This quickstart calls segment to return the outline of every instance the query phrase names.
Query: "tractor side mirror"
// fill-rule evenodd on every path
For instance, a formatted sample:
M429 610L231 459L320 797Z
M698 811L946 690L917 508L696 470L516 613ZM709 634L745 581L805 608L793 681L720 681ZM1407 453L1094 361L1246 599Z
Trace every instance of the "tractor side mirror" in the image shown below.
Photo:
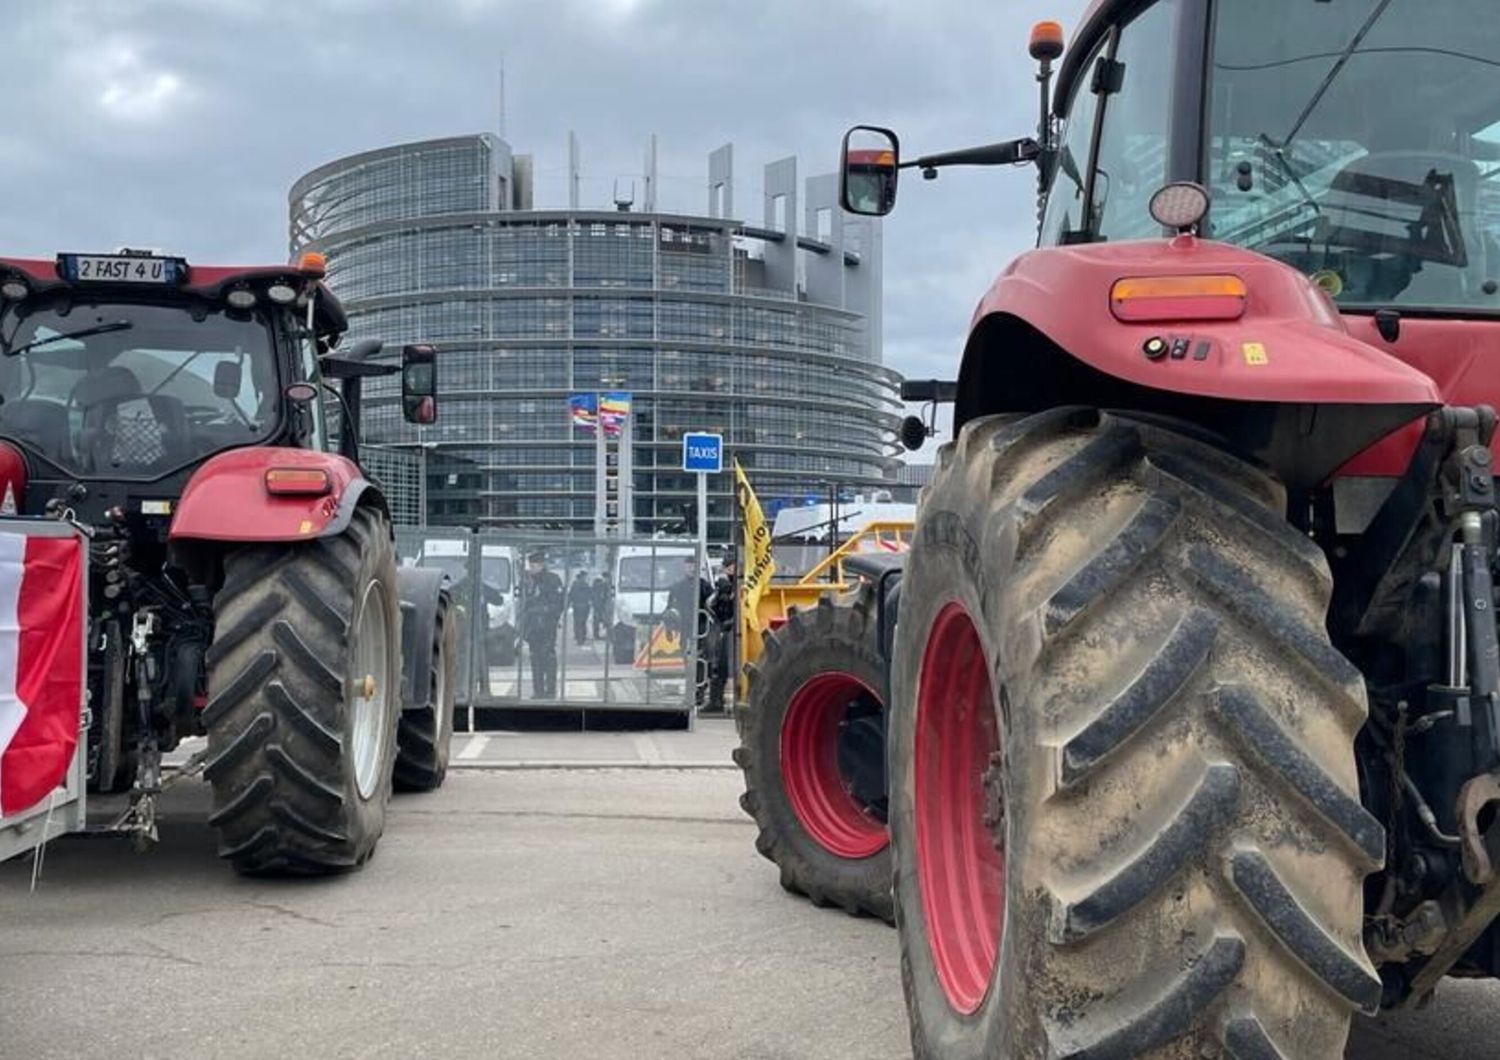
M899 161L899 141L895 133L888 129L866 126L855 126L844 135L841 152L840 181L840 204L848 213L865 216L885 216L893 210L896 198Z
M242 367L239 361L222 360L215 365L212 384L212 389L215 396L225 400L233 400L240 396L242 383Z
M927 424L921 417L914 415L908 415L902 419L899 430L901 444L907 451L915 451L921 448L925 443L930 434Z
M437 421L437 389L435 351L431 345L405 345L402 351L402 364L401 387L403 416L407 422L422 425L430 425Z

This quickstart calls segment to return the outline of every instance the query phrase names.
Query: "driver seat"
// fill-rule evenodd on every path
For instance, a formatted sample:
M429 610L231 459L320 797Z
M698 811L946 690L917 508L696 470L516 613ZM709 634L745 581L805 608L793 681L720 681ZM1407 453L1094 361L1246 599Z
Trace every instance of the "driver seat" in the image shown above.
M96 473L113 470L135 475L167 469L180 463L186 445L187 419L181 402L174 397L144 393L135 375L124 367L112 366L88 376L74 391L74 399L82 411L79 457L85 470Z

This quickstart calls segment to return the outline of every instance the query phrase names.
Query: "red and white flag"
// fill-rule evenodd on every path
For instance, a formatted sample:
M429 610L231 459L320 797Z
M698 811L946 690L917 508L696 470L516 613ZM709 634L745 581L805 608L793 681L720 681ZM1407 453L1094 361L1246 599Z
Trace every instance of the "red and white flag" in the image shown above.
M76 537L45 537L0 530L0 817L17 813L39 803L64 779L78 741L83 684L83 633L85 610L81 581L82 541Z

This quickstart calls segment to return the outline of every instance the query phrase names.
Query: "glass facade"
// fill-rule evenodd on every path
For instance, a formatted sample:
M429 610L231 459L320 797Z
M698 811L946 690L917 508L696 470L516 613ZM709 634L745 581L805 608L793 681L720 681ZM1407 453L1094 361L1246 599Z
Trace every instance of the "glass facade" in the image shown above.
M856 313L745 285L746 262L757 248L734 221L648 213L506 210L509 150L492 136L402 145L329 164L301 179L291 192L293 251L320 249L328 258L328 281L344 302L352 330L345 342L380 337L393 357L403 343L429 342L439 349L439 423L420 429L401 420L394 378L366 382L365 439L424 454L428 522L479 527L561 525L593 529L595 442L569 423L566 400L570 391L632 392L634 531L646 534L680 525L695 490L694 478L679 471L683 432L719 431L764 500L886 485L894 464L898 377L872 357L863 319ZM728 540L733 519L731 475L710 482L710 536Z

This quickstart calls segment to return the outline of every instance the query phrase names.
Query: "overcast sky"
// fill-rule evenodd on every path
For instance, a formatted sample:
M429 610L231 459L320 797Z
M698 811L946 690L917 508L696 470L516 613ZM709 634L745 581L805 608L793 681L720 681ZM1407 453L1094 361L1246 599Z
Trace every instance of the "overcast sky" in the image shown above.
M662 208L704 211L707 152L727 140L736 142L736 213L759 221L761 165L795 152L803 175L834 169L842 129L855 122L891 125L910 155L1033 133L1036 88L1024 44L1030 23L1051 16L1073 30L1087 0L196 0L5 0L6 58L0 78L0 181L5 221L2 253L50 256L57 251L151 245L203 262L255 263L286 258L286 190L302 172L341 155L405 140L499 129L499 68L506 69L506 136L517 151L536 155L539 206L565 206L566 132L576 130L582 147L584 205L607 205L615 178L638 178L647 134L659 134ZM886 222L886 361L909 376L952 376L973 303L1003 263L1033 240L1032 170L950 170L935 184L907 181L896 214Z

